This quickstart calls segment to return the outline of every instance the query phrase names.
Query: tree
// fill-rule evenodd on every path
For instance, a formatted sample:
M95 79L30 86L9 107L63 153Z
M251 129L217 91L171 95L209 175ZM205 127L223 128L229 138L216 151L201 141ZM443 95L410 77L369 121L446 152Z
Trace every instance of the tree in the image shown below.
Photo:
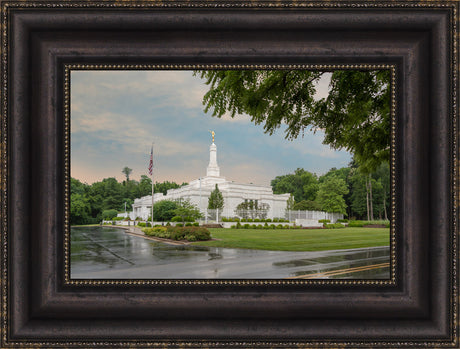
M70 221L70 225L77 225L84 224L88 223L90 216L91 211L89 203L87 199L83 195L76 193L71 193Z
M302 200L294 205L293 209L296 210L302 210L317 211L321 211L322 207L317 201L306 200Z
M327 212L335 212L339 213L346 214L346 204L343 195L348 194L348 189L346 184L344 180L336 176L332 176L320 184L319 190L317 196L317 202L321 205L321 209Z
M122 170L122 173L124 173L126 177L126 182L129 182L129 176L132 172L133 171L132 169L128 167L124 167Z
M208 209L223 209L224 205L224 199L222 194L218 188L218 187L217 183L214 190L212 191L208 200Z
M154 221L170 221L175 215L175 211L178 207L178 204L174 201L167 200L163 200L154 204Z
M334 71L331 76L330 92L327 98L314 100L315 84L325 72L302 70L266 70L262 71L248 70L207 70L197 72L210 88L203 98L205 112L212 110L212 116L221 117L229 111L232 117L238 114L248 114L254 124L263 124L265 132L271 135L283 124L287 125L285 133L287 139L293 139L304 133L305 129L321 130L325 133L324 143L335 149L345 149L357 156L359 160L374 170L383 161L388 161L390 145L390 70L369 71L343 70Z
M178 202L178 207L174 210L174 214L181 217L182 219L183 224L185 224L185 221L187 217L188 217L194 220L197 219L202 218L202 214L197 206L193 204L188 199L186 200L182 200L179 204Z
M104 210L102 213L102 219L107 220L113 219L113 218L117 217L118 212L116 211L118 210L110 209L108 210Z
M318 187L318 180L315 173L311 173L301 168L297 168L294 173L276 177L271 181L271 185L273 189L274 194L278 194L291 193L294 197L295 202L299 202L303 200L315 200Z
M291 194L289 198L286 203L286 209L289 210L293 210L294 208L295 203L294 196Z

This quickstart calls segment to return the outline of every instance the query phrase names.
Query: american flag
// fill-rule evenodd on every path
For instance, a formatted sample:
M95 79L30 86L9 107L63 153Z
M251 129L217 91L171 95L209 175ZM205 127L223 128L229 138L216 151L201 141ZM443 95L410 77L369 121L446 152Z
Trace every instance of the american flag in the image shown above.
M152 144L151 153L150 160L148 170L149 170L149 174L152 175L153 173L153 146Z

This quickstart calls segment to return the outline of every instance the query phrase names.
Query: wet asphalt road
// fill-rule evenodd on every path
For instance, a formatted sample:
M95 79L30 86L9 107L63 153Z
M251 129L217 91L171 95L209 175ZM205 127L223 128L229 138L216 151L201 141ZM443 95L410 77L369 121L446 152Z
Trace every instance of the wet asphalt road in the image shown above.
M381 247L347 250L308 252L269 251L191 246L173 246L126 234L122 229L93 227L89 228L71 228L71 279L268 279L293 278L375 279L390 279L389 268L390 254L389 247Z

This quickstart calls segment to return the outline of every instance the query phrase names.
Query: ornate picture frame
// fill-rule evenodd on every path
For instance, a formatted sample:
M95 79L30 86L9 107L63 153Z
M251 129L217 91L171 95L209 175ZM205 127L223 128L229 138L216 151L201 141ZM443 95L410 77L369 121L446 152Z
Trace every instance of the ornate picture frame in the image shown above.
M345 1L325 2L148 1L144 2L78 1L3 1L2 5L1 166L2 302L1 347L293 347L458 347L458 97L458 1L430 2ZM68 269L69 241L69 99L69 67L85 69L365 69L378 66L392 70L392 174L391 279L387 281L359 280L71 280Z

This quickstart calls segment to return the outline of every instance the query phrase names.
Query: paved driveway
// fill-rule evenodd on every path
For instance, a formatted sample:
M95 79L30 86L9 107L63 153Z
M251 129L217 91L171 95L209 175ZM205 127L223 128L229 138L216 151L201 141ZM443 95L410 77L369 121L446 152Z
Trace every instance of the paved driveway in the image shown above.
M296 252L255 250L189 246L172 246L129 235L118 229L94 227L96 228L72 228L71 239L71 278L76 279L240 279L316 278L365 279L389 279L389 247L379 247L360 249L312 252Z

